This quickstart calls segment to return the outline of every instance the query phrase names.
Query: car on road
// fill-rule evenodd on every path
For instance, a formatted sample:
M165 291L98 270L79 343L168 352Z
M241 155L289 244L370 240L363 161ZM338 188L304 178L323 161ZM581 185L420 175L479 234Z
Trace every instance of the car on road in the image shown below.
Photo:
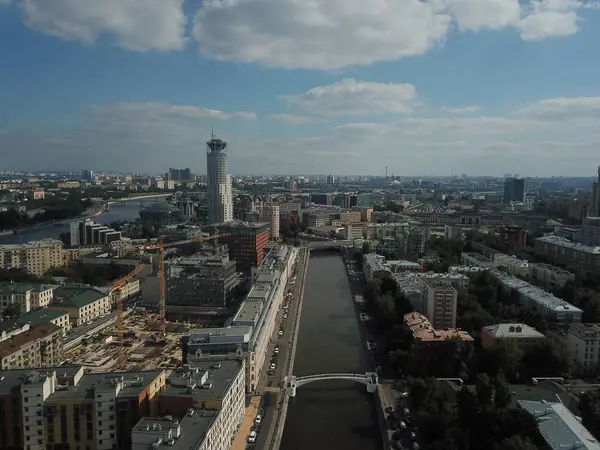
M285 320L288 316L288 314L286 313L285 314L284 312L283 317Z
M283 336L283 330L279 330L278 334L280 337Z
M257 425L261 423L262 419L262 417L260 414L256 416L255 421L254 421Z
M400 398L407 398L409 394L408 392L403 392L400 394Z
M256 441L257 433L256 431L252 430L249 435L247 441L248 439L248 443L254 443Z
M410 409L408 408L404 408L404 410L403 411L405 416L410 416Z
M273 376L275 374L275 370L269 369L267 373L269 376Z
M402 429L406 429L407 427L406 423L404 421L400 421L400 428Z
M273 355L278 355L279 353L279 348L277 347L275 347L273 353L275 354Z
M419 444L417 442L413 442L412 445L413 450L419 450L420 448Z
M413 430L410 434L411 439L414 441L416 441L417 437L415 432Z

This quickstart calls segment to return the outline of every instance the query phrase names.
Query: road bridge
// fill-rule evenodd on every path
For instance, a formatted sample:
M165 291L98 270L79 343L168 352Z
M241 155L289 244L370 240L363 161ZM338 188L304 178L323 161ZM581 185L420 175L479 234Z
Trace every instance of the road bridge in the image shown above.
M303 385L314 382L328 380L346 380L353 381L364 384L368 393L373 393L377 392L378 374L371 372L366 373L328 373L299 377L292 375L286 376L284 379L284 387L286 394L290 397L295 397L297 388Z
M311 250L317 250L333 248L339 248L343 247L352 246L353 242L349 240L329 240L325 241L314 241L307 243L307 247Z

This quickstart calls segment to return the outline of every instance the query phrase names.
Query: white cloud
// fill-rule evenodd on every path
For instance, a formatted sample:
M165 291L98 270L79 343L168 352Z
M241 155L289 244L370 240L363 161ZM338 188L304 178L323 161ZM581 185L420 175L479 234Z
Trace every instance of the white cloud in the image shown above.
M414 86L410 84L381 83L358 81L354 79L346 79L332 84L313 88L300 95L293 95L281 96L284 100L309 112L325 116L355 116L381 114L404 114L412 112L417 93Z
M580 124L595 123L600 122L600 97L580 97L576 98L556 98L543 100L520 109L517 111L519 115L532 117L545 120L558 121L579 121Z
M444 107L440 108L443 112L451 114L467 114L475 112L481 109L479 106L465 106L463 107Z
M314 122L314 119L306 116L302 116L293 114L277 114L268 116L268 119L280 122L289 125L304 125L309 124Z
M256 113L240 111L231 113L195 106L177 105L173 105L166 102L123 102L106 106L93 106L94 112L105 117L119 118L131 116L137 116L146 120L181 119L201 119L224 120L234 119L249 120L257 120Z
M389 61L423 54L444 41L455 23L460 31L497 30L507 28L518 30L524 40L537 40L552 36L564 36L577 32L578 10L598 6L598 1L555 0L346 0L212 0L204 2L195 17L193 34L203 55L218 60L231 60L289 69L301 68L330 70L351 66L365 65L378 61Z
M144 51L153 50L166 51L183 49L185 45L185 28L188 21L182 6L184 0L16 0L23 14L24 22L31 28L56 37L91 44L105 34L113 38L118 46L131 51Z
M447 14L436 13L431 2L415 0L390 1L385 0L212 0L204 2L196 15L193 32L202 54L218 60L232 60L283 68L335 69L353 65L364 65L377 61L389 61L425 53L444 39L449 31L451 19Z

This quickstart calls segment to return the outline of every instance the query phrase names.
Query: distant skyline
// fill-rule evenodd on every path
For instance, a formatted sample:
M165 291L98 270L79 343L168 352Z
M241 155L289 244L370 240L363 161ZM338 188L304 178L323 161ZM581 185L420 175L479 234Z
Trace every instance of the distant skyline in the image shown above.
M163 173L170 167L190 167L196 174L206 174L206 144L214 124L217 136L229 142L229 172L264 174L304 173L384 175L384 171L404 176L519 173L525 176L594 176L600 159L600 59L596 56L600 35L600 0L187 0L0 0L0 170L80 170Z

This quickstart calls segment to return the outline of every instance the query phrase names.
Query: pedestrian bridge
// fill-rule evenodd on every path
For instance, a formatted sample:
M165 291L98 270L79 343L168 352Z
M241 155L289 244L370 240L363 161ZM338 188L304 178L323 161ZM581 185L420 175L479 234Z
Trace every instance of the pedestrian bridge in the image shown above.
M290 397L296 397L296 388L309 383L318 381L331 380L346 380L358 382L364 384L368 393L374 393L377 391L378 375L372 372L368 372L363 374L357 373L327 373L300 377L289 375L284 378L284 387L286 394Z

